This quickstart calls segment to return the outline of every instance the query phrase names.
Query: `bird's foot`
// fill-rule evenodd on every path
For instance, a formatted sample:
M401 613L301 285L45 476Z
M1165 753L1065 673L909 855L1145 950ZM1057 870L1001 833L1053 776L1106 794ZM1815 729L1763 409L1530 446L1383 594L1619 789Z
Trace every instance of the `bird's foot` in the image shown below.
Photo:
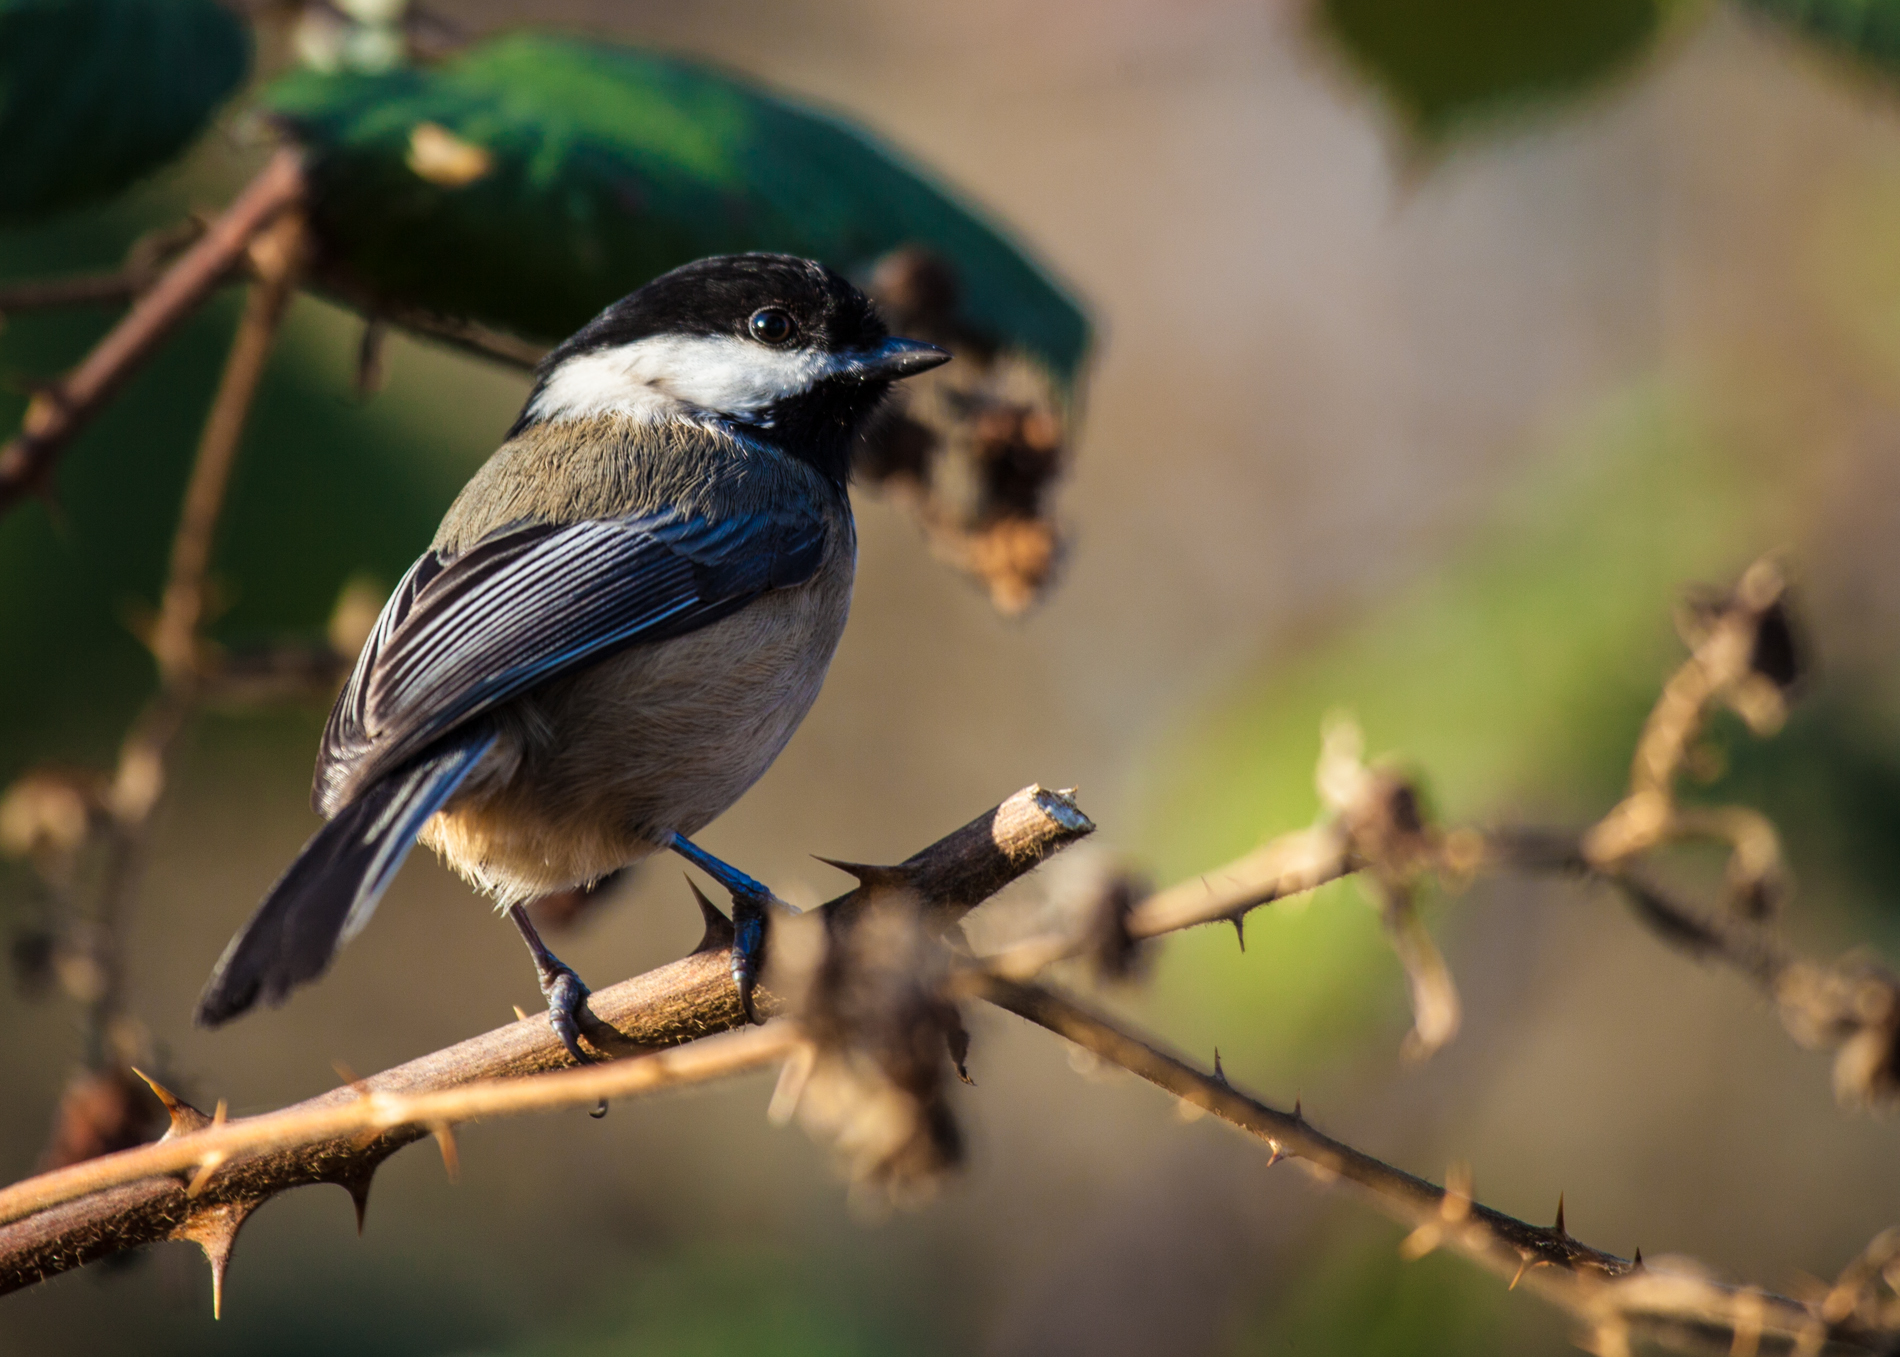
M536 966L540 988L547 1004L550 1026L574 1060L583 1065L597 1062L580 1046L578 1015L585 1007L590 991L574 970L564 963L547 948L522 906L513 905L508 912L527 945Z
M759 1020L754 1005L754 991L764 960L766 941L766 908L775 899L768 887L675 833L668 847L704 872L729 893L733 907L734 942L732 948L731 972L747 1022L757 1024Z

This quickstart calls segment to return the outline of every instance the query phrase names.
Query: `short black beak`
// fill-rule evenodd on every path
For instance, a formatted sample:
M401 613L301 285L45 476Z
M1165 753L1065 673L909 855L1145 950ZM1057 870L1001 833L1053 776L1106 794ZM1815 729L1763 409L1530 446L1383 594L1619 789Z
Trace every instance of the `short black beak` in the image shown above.
M892 337L867 353L853 365L862 380L898 380L924 372L950 361L952 354L939 346L906 338Z

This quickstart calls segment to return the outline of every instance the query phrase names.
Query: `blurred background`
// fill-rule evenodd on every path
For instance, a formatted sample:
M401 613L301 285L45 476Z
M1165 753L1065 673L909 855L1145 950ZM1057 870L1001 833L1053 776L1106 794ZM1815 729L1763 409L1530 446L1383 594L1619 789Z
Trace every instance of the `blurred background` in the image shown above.
M872 127L1002 220L1087 303L1099 333L1072 464L1055 502L1072 547L1047 601L1013 620L931 556L910 517L863 493L858 598L827 689L786 755L702 841L805 905L847 885L810 855L894 862L1030 781L1078 788L1101 843L1164 882L1209 869L1316 815L1311 773L1326 712L1354 712L1373 750L1401 753L1447 820L1585 823L1616 798L1642 718L1681 651L1669 618L1686 582L1727 583L1762 550L1784 550L1820 668L1805 701L1773 742L1724 729L1719 795L1775 816L1799 883L1788 927L1809 950L1900 949L1900 101L1874 77L1757 14L1726 6L1642 6L1577 97L1460 112L1455 90L1394 80L1379 6L1181 0L1045 5L437 0L436 12L473 35L532 21L706 58ZM309 1189L272 1202L246 1226L216 1324L196 1248L174 1243L6 1299L0 1352L997 1354L1570 1352L1563 1321L1452 1257L1401 1264L1397 1228L1127 1077L1107 1077L1011 1018L974 1013L968 1167L924 1210L861 1220L819 1146L763 1121L769 1081L465 1131L459 1184L423 1149L385 1166L359 1240L342 1192ZM1826 1058L1799 1051L1738 981L1668 954L1609 898L1566 885L1500 881L1434 902L1429 918L1465 995L1465 1031L1427 1065L1401 1063L1405 986L1366 899L1351 882L1253 916L1244 954L1224 926L1167 940L1145 985L1101 1000L1271 1102L1426 1177L1469 1160L1481 1200L1541 1222L1565 1193L1570 1230L1604 1249L1687 1253L1769 1287L1833 1273L1900 1213L1893 1126L1833 1105ZM186 736L128 936L130 1003L186 1096L259 1112L480 1032L540 1004L518 941L463 885L420 855L325 983L221 1032L194 1031L190 1005L225 941L315 824L305 798L323 708L201 717ZM265 381L215 556L223 641L320 631L345 579L394 582L515 414L528 383L510 368L396 335L380 395L353 392L360 320L301 297ZM0 785L35 764L108 765L153 679L130 622L155 604L176 502L239 301L229 294L192 322L63 462L56 513L34 503L0 521ZM239 125L113 204L0 229L0 277L110 267L141 232L227 198L264 153ZM0 985L0 1177L30 1173L82 1043L72 1002ZM688 951L699 925L680 873L656 861L554 946L600 985ZM75 362L111 319L84 310L8 317L0 363L16 387ZM0 894L11 927L31 931L34 894L18 869ZM1017 892L1060 887L1061 861Z

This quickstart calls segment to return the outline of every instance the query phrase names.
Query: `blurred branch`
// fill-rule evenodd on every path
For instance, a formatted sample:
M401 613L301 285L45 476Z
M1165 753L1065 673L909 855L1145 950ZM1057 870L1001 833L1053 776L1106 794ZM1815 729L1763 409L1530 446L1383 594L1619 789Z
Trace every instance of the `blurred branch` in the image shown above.
M1364 1188L1384 1212L1413 1229L1401 1250L1412 1259L1444 1246L1555 1303L1587 1325L1598 1354L1627 1353L1631 1336L1646 1337L1682 1350L1720 1352L1889 1353L1900 1338L1900 1311L1884 1296L1877 1307L1863 1298L1900 1250L1900 1235L1882 1236L1885 1255L1851 1267L1827 1298L1809 1303L1761 1291L1718 1284L1686 1262L1646 1265L1589 1247L1566 1233L1560 1201L1556 1225L1537 1227L1474 1202L1468 1178L1442 1189L1315 1130L1297 1105L1292 1114L1276 1110L1234 1089L1220 1072L1208 1073L1161 1052L1110 1022L1047 990L976 972L965 981L972 993L1045 1028L1265 1141L1274 1158L1296 1158L1322 1184L1343 1179Z
M1803 665L1779 570L1768 560L1755 563L1730 594L1693 599L1679 622L1692 653L1665 686L1639 741L1628 795L1600 821L1583 831L1439 829L1426 822L1413 784L1390 768L1365 764L1357 728L1337 719L1325 729L1316 778L1325 815L1317 826L1287 833L1237 861L1155 893L1141 889L1125 875L1101 883L1088 906L1095 917L1017 945L990 959L1001 973L1025 980L1055 962L1087 954L1108 974L1124 974L1138 944L1172 931L1220 921L1242 930L1247 912L1353 874L1368 878L1410 989L1415 1022L1407 1054L1428 1055L1456 1033L1460 1009L1451 975L1415 912L1416 888L1430 874L1459 886L1482 874L1507 871L1574 875L1609 885L1626 897L1638 921L1678 951L1731 968L1771 999L1791 1036L1809 1048L1835 1051L1834 1088L1844 1102L1886 1102L1900 1095L1900 976L1859 956L1828 964L1802 958L1773 931L1773 917L1786 893L1786 876L1773 826L1757 812L1742 806L1682 806L1676 784L1698 763L1698 741L1714 708L1728 705L1760 735L1778 730ZM1638 870L1643 855L1684 840L1714 840L1730 847L1722 906L1711 911L1685 901Z
M238 1227L257 1205L288 1188L316 1182L334 1182L349 1190L362 1209L374 1171L386 1157L430 1131L406 1122L368 1136L358 1131L224 1162L194 1196L176 1177L146 1178L65 1202L0 1227L0 1291L15 1290L71 1268L159 1239L186 1238L200 1241L220 1271ZM929 906L933 918L947 924L1094 828L1069 795L1031 786L895 867L852 867L862 884L823 907L826 918L849 919L898 887ZM699 952L590 995L588 1040L607 1053L650 1051L738 1027L744 1021L730 977L729 924L708 906L708 936ZM290 1108L299 1114L356 1101L366 1092L415 1096L488 1080L560 1068L572 1063L544 1018L537 1015ZM47 1191L44 1177L15 1185L1 1201L31 1202ZM95 1160L91 1172L112 1175L116 1156ZM240 1119L226 1124L236 1129L258 1119ZM767 995L768 1010L783 1002Z
M158 615L147 638L159 670L160 690L129 731L104 799L108 847L104 880L89 936L98 988L89 1006L89 1061L96 1068L112 1062L113 1027L123 1016L123 978L118 942L135 891L147 824L165 785L170 754L199 697L201 637L207 573L219 517L252 402L298 275L306 238L301 217L281 213L245 250L256 274L196 454L180 512Z
M55 461L104 404L185 319L189 317L243 260L253 240L283 211L300 200L305 190L301 158L295 150L279 150L255 179L178 259L72 372L30 402L19 434L0 451L0 514L25 496L43 490Z
M147 291L158 279L165 264L204 234L204 224L194 218L141 236L129 250L123 267L111 272L0 283L0 319L11 313L91 305L121 305Z
M151 815L163 792L176 741L203 696L217 665L202 638L209 565L226 493L247 418L305 256L306 232L299 212L281 212L247 243L242 255L253 281L197 448L175 529L167 577L156 616L144 635L158 668L159 688L127 733L113 774L95 779L49 780L43 769L10 788L4 806L27 812L59 790L81 810L59 834L68 860L95 843L103 861L89 910L71 889L56 890L53 928L61 977L85 1009L85 1066L67 1083L41 1166L54 1169L136 1144L148 1134L151 1108L132 1073L132 1064L151 1060L146 1030L126 1009L122 940L127 916L135 900ZM41 874L63 885L71 874L61 862ZM30 826L23 836L29 849L38 835Z

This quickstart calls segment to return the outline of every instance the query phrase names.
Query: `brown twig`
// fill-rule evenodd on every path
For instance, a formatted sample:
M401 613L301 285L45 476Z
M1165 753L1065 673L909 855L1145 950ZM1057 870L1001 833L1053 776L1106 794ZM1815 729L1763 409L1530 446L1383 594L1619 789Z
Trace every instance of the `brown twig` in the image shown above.
M0 1293L127 1249L166 1238L194 1238L219 1266L239 1225L260 1202L292 1187L319 1182L342 1184L362 1205L375 1170L390 1154L428 1133L414 1126L398 1126L366 1140L351 1135L254 1155L221 1167L194 1198L173 1178L145 1179L53 1207L0 1228ZM1067 795L1031 786L894 868L857 868L869 881L824 907L848 915L893 882L907 881L913 894L934 904L940 919L959 915L1094 828ZM592 993L588 1040L619 1053L669 1047L741 1025L743 1017L730 977L729 924L714 913L701 951L649 973ZM359 1091L413 1095L566 1066L570 1060L544 1018L537 1015L299 1105L296 1111L328 1107L360 1097Z
M91 305L119 305L130 301L149 285L150 279L134 269L127 268L104 273L95 273L48 279L36 279L0 284L0 316L21 312Z
M1521 1283L1585 1322L1601 1344L1636 1332L1690 1350L1731 1351L1744 1329L1760 1351L1831 1353L1887 1352L1900 1336L1900 1324L1872 1331L1852 1309L1836 1304L1836 1311L1754 1289L1723 1286L1689 1270L1667 1271L1593 1248L1566 1233L1560 1204L1556 1226L1538 1227L1474 1202L1467 1182L1449 1191L1405 1172L1314 1129L1299 1107L1287 1114L1235 1090L1224 1078L1166 1054L1073 1002L1041 988L974 971L964 977L969 992L1074 1042L1095 1056L1131 1072L1265 1141L1273 1157L1297 1159L1322 1183L1342 1179L1363 1187L1380 1209L1412 1230L1404 1251L1412 1257L1446 1246L1517 1285Z
M20 433L0 451L0 514L26 496L43 488L57 458L105 403L182 322L193 313L243 259L253 239L283 211L300 200L305 190L301 157L295 150L281 149L195 244L185 251L72 372L29 404Z
M44 279L31 279L0 283L0 319L11 313L92 305L119 305L129 302L150 288L159 276L164 265L203 234L203 223L194 218L147 233L134 242L122 267L114 271Z
M97 907L87 933L96 988L88 1007L88 1057L94 1067L141 1057L135 1052L115 1051L114 1027L123 1018L123 977L117 942L136 887L146 827L165 785L169 755L196 704L201 689L200 630L204 616L207 573L225 494L255 393L297 279L306 237L299 214L281 214L249 243L246 254L256 275L203 431L181 507L159 610L147 641L159 669L160 688L127 735L105 797L106 859Z

